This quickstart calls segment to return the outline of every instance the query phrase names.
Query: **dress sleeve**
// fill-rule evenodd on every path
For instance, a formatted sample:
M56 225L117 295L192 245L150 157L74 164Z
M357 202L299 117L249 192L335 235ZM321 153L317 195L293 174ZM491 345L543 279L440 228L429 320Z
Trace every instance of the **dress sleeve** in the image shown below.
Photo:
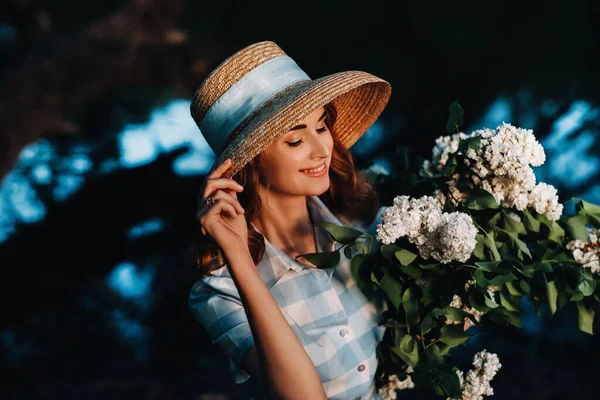
M212 343L217 345L228 358L230 368L236 384L243 383L251 377L241 366L241 362L248 351L254 344L252 332L241 299L231 294L238 292L232 280L221 279L218 283L219 287L215 287L210 281L211 277L206 277L194 284L189 295L188 304L192 313L205 329L211 339ZM233 285L233 288L226 286Z

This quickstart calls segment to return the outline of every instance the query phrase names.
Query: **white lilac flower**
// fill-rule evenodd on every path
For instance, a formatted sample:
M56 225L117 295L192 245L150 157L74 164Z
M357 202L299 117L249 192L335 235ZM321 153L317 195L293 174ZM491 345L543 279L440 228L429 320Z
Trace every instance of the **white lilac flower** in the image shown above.
M598 234L600 231L594 228L587 227L588 235L588 241L579 240L579 239L570 241L566 246L567 249L572 251L575 261L583 265L583 267L590 268L592 273L600 273L600 244L598 241Z
M538 212L547 215L550 220L557 220L562 213L562 205L558 203L558 198L549 186L544 184L536 186L536 177L531 167L542 165L546 158L542 145L536 140L532 130L519 128L504 122L495 129L483 129L474 131L470 134L460 133L449 136L438 137L433 152L433 162L429 164L441 169L447 161L449 154L456 153L462 155L465 163L473 173L471 179L475 185L481 187L492 194L498 203L507 207L513 207L521 211L530 206L535 207ZM458 179L454 176L446 182L450 194L449 198L455 205L464 200L465 194L459 191L456 186ZM461 154L459 148L460 140L476 137L481 137L479 149L468 148L465 154Z
M476 245L476 239L477 230L470 216L462 212L443 213L440 203L435 197L427 196L411 199L408 195L394 197L393 206L385 208L382 214L382 222L376 226L376 239L385 244L392 244L398 239L405 236L411 243L415 244L421 256L425 259L433 258L443 263L448 263L454 260L463 262L469 259Z
M481 318L485 313L474 308L466 306L462 301L461 297L455 294L452 300L449 305L450 306L461 310L473 315L473 316L477 322L480 322ZM462 321L456 321L448 319L445 320L445 324L450 325L456 325L463 324L464 331L466 331L474 324L470 317L466 316Z
M415 385L411 378L410 373L414 372L412 367L408 366L406 370L407 376L405 380L399 380L396 374L388 375L388 383L384 386L377 390L380 397L384 400L393 400L397 399L397 391L402 390L411 389L415 387Z
M454 260L464 262L469 259L477 244L476 237L478 231L469 215L461 212L442 213L442 221L434 235L430 235L429 240L418 248L422 254L423 258L427 259L431 257L442 263L448 263Z
M385 244L390 244L395 242L398 238L407 236L411 242L419 242L421 237L432 231L434 231L441 222L442 209L437 199L431 196L423 196L417 199L412 199L408 196L397 196L393 201L393 206L386 207L382 214L382 223L377 225L376 232L377 232L376 239Z
M528 205L534 207L537 213L546 215L551 220L555 221L559 219L562 214L563 209L563 205L558 202L558 197L556 188L551 185L541 182L540 182L532 190L528 197Z
M460 383L462 394L462 400L482 400L484 396L492 396L494 392L490 384L497 373L502 366L497 355L488 352L484 350L476 354L473 359L473 363L474 369L469 370L465 377L462 371L458 370L456 372Z
M465 139L468 137L465 133L461 132L448 136L441 136L436 139L434 147L432 151L432 165L441 170L445 165L448 159L449 154L456 153L461 139Z

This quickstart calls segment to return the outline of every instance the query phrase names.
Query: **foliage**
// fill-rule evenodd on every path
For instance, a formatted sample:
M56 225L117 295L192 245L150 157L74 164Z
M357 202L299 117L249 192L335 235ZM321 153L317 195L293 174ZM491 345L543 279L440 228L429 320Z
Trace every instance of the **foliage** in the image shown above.
M394 197L392 206L384 208L383 222L377 226L377 237L359 230L327 223L317 224L325 229L341 244L337 254L313 254L306 257L321 268L331 268L339 262L341 252L351 260L351 270L361 290L371 299L376 290L384 293L388 307L384 312L386 333L377 350L380 369L387 376L410 377L417 387L432 388L438 395L453 398L467 397L461 373L449 360L452 350L465 344L470 337L500 324L520 328L522 311L518 304L524 296L539 310L547 306L549 318L568 303L575 302L579 329L592 336L595 313L600 312L598 228L600 230L600 206L580 199L571 199L575 204L573 215L562 215L563 208L553 187L542 182L536 184L529 165L538 166L545 161L543 150L533 137L532 132L505 124L494 130L485 129L467 135L458 130L463 120L463 108L456 102L451 105L447 128L450 135L437 138L432 160L426 160L420 169L410 171L413 184L410 192ZM377 176L379 186L397 188L397 174Z

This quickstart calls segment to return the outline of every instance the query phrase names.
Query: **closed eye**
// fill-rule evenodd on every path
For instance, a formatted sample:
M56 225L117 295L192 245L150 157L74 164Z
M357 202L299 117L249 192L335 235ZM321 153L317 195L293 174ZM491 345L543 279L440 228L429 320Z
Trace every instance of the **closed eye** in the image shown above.
M304 141L301 139L295 142L287 143L290 147L296 147L300 145ZM317 132L322 133L328 130L327 126L325 125L324 127L320 128L317 129Z

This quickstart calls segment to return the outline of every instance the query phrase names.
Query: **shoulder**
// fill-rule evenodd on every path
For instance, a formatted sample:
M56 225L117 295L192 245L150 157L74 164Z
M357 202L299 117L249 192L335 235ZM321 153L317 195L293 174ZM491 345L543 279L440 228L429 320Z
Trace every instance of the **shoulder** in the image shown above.
M198 306L199 304L206 303L210 300L214 301L219 298L222 298L241 302L239 293L226 264L221 267L220 269L214 270L208 275L206 275L193 283L188 296L188 305L193 308Z

